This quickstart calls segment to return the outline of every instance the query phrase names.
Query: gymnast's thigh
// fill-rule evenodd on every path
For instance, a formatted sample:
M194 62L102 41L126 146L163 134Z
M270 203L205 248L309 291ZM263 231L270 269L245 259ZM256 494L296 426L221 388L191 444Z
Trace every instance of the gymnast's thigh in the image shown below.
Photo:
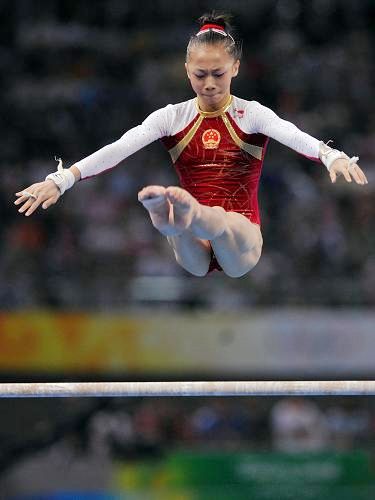
M232 277L238 277L243 275L250 271L258 262L261 256L263 241L261 230L259 225L252 222L242 215L234 212L226 212L227 228L223 235L211 241L212 248L218 263L226 274Z
M211 246L209 241L200 239L196 237L187 230L180 235L176 236L166 237L173 250L177 262L187 271L197 276L205 276L207 273L210 265L211 257Z

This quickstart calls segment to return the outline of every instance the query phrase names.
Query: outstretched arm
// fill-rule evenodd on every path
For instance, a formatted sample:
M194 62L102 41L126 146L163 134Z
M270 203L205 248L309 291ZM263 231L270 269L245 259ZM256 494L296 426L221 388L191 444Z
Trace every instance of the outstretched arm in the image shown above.
M290 122L282 119L271 110L257 102L252 102L252 113L250 113L250 127L257 132L264 134L293 149L299 153L313 160L323 163L327 168L332 182L336 182L337 176L342 175L348 183L353 179L357 184L367 184L367 180L365 175L357 163L358 157L349 158L345 153L332 148L301 130Z
M321 142L320 145L320 156L322 161L326 166L329 172L332 183L335 183L338 176L342 175L347 182L351 182L352 178L354 179L357 184L367 184L368 182L364 173L357 163L359 159L357 156L350 158L343 152L336 150Z
M140 125L129 130L118 140L104 147L73 165L68 169L64 169L60 159L57 171L47 176L45 181L34 184L17 193L15 204L20 205L19 212L29 216L40 206L46 209L57 202L60 197L66 190L71 188L78 180L94 176L114 167L124 159L152 142L168 134L166 113L169 106L154 112Z

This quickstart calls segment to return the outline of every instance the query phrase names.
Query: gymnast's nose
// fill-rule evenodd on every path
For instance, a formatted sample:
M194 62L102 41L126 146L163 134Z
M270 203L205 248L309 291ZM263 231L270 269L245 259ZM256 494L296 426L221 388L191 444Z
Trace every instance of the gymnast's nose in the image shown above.
M205 82L205 86L204 87L205 91L210 92L214 90L215 90L216 86L214 80L211 78L207 78Z

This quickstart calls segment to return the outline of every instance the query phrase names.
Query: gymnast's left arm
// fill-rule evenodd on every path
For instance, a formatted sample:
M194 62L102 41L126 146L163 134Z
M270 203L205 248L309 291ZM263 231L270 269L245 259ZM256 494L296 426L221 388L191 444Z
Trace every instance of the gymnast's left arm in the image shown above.
M323 142L302 131L292 123L282 119L270 109L255 101L252 101L249 116L250 124L253 132L261 133L278 141L310 159L323 163L326 167L328 171L332 182L336 182L337 177L342 175L347 182L354 180L357 184L363 185L368 183L367 179L364 173L357 163L360 158L356 156L350 157L343 152L332 148Z

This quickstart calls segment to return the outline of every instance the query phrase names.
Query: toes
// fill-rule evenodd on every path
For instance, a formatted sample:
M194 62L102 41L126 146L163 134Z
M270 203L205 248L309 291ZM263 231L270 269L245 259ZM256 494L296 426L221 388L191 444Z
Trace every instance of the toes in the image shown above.
M166 195L171 204L173 204L177 209L182 210L190 210L195 204L195 199L186 191L178 187L169 187L166 191Z
M161 195L165 195L166 188L162 186L148 186L144 188L145 191L149 193L152 193L152 195L157 196Z
M160 211L161 209L165 210L169 207L169 202L166 196L165 192L165 188L160 186L147 186L138 193L138 201L143 204L146 209L150 211Z
M180 202L182 203L187 201L186 196L187 193L185 192L181 189L177 187L168 187L166 190L166 195L169 200L173 202Z
M177 195L178 193L184 191L180 188L175 186L170 186L166 188L166 194L169 195Z
M148 186L139 191L138 196L138 201L143 202L144 200L148 200L158 198L165 198L165 188L161 186Z
M149 209L156 208L167 203L164 195L161 196L157 196L150 198L139 199L139 200L145 207Z

